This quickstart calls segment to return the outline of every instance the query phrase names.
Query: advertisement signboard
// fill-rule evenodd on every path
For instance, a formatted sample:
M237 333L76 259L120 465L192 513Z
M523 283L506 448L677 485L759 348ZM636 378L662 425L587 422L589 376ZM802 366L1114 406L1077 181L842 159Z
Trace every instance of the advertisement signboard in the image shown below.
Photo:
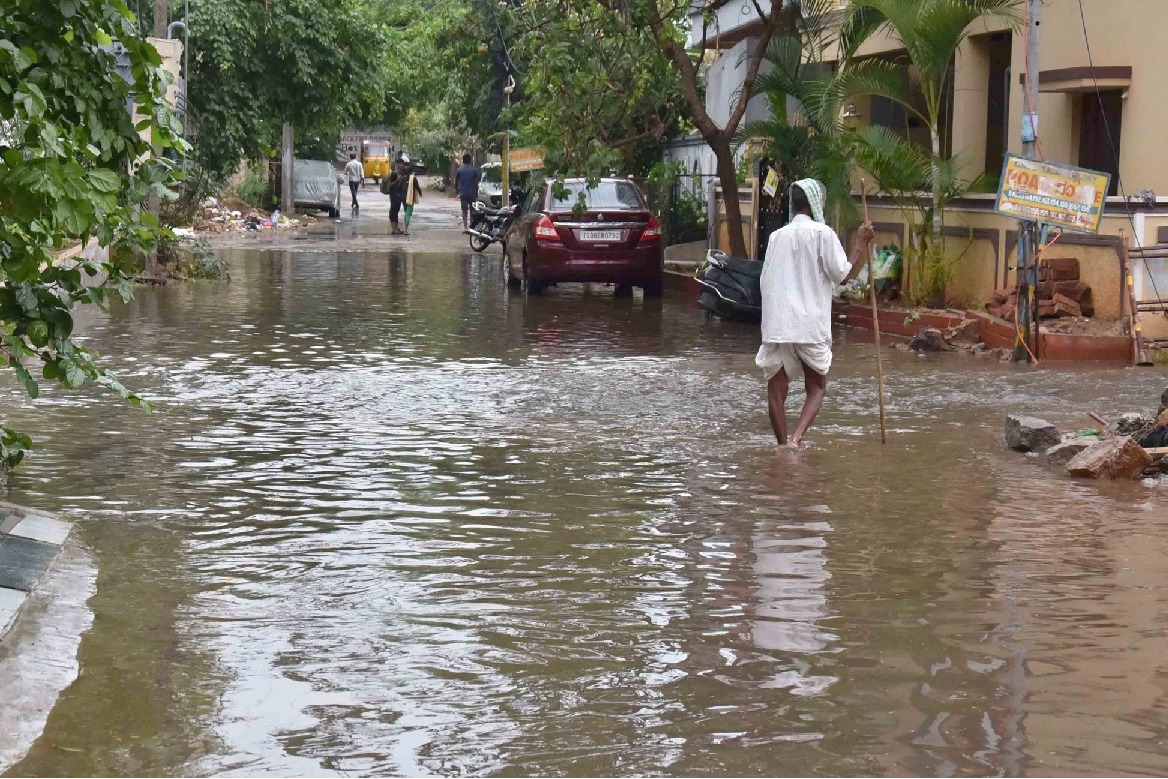
M1095 233L1099 231L1104 209L1104 202L1110 187L1110 174L1072 166L1031 160L1010 153L1005 160L995 210L1000 214L1017 219L1033 221L1072 230Z
M534 147L512 149L509 153L509 167L512 172L521 172L542 169L545 164L545 157L546 151L542 148Z

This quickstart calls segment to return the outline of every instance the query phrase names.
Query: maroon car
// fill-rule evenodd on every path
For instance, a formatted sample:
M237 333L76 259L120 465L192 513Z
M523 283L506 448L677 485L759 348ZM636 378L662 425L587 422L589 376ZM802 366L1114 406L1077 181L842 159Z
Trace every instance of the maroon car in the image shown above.
M631 294L633 286L641 286L646 296L660 296L663 283L662 227L651 213L639 188L628 179L606 178L590 189L585 179L568 179L560 181L564 191L550 181L541 192L532 193L524 210L507 231L504 246L509 280L522 286L527 293L536 294L545 286L559 282L615 283L617 295ZM584 208L578 209L582 193Z

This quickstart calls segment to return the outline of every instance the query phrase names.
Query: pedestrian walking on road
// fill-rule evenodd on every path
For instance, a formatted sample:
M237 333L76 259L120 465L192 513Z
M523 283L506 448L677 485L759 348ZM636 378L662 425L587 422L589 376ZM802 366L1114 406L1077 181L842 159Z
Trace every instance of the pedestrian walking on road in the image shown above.
M405 173L402 177L403 184L402 189L402 200L404 207L404 229L402 234L408 236L410 224L415 204L422 198L422 191L420 183L408 163L406 163Z
M481 170L471 163L471 155L463 154L462 165L457 169L455 177L456 187L458 191L465 234L469 233L469 225L468 221L471 204L477 199L481 178Z
M756 364L763 369L768 388L768 410L773 430L780 447L798 448L822 406L826 391L826 378L832 362L831 309L832 292L835 286L856 277L875 234L869 221L859 228L850 257L846 254L836 233L825 224L826 189L815 179L805 179L794 183L790 190L791 223L772 234L767 248L761 280L762 304L762 344L756 357ZM804 378L806 399L796 427L788 439L785 406L790 381Z
M388 195L390 199L390 208L389 217L391 228L391 235L402 235L399 225L399 215L402 203L400 182L401 184L403 167L400 162L381 183L381 193Z
M345 168L352 200L352 209L356 210L360 208L357 198L357 192L364 179L364 170L362 164L357 158L356 153L350 153L350 159Z

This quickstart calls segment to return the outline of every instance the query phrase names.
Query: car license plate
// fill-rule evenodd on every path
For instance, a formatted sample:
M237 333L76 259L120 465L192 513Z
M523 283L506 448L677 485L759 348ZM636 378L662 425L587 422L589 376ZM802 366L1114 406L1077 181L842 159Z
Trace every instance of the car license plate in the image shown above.
M579 232L580 240L594 242L615 242L621 240L621 231L617 230L602 231L600 230L584 230Z

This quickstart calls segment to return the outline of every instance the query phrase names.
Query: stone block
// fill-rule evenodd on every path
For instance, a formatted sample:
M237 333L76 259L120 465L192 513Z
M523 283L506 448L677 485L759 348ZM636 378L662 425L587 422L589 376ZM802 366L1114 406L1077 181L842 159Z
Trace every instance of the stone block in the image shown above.
M1050 462L1060 465L1064 465L1085 450L1098 443L1099 439L1093 436L1072 438L1046 450L1046 456Z
M1078 258L1049 258L1041 261L1038 270L1038 282L1076 281L1080 279L1080 267Z
M1045 452L1051 448L1062 443L1062 435L1056 426L1042 419L1012 414L1007 417L1005 427L1005 440L1008 447L1016 451L1029 452Z
M1139 479L1152 462L1150 455L1129 436L1119 436L1103 440L1080 453L1067 463L1067 470L1074 476L1094 478L1123 479Z

